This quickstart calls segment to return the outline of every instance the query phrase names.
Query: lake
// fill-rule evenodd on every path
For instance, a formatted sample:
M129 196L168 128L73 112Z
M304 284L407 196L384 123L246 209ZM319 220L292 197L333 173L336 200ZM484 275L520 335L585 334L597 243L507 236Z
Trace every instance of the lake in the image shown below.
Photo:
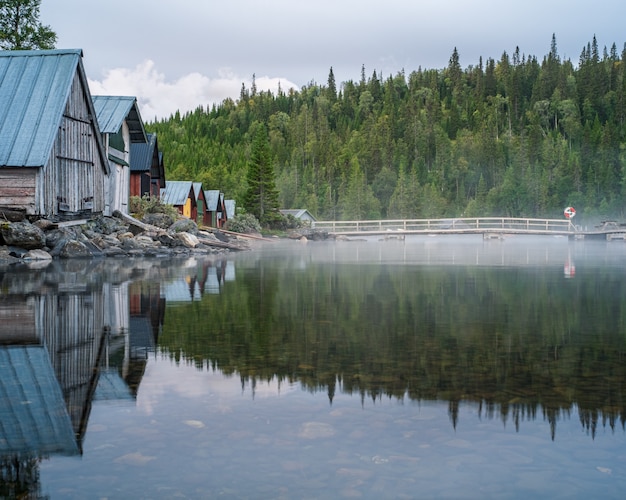
M263 499L394 498L622 498L626 487L626 243L569 241L565 238L512 236L488 242L477 236L414 237L403 240L314 242L276 241L242 253L176 260L124 259L57 261L0 268L0 497L67 499L186 498Z

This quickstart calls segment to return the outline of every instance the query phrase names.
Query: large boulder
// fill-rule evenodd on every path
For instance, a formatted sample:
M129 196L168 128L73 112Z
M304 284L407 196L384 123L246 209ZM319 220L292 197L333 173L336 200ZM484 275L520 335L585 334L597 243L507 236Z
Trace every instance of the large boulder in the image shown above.
M170 215L163 213L148 213L142 218L142 222L162 229L166 229L170 227L174 223L175 219Z
M58 251L58 257L67 259L78 258L86 258L93 257L94 253L90 250L86 244L80 241L74 240L66 240L64 245ZM53 250L57 250L57 247Z
M40 249L44 247L46 242L45 233L38 227L27 221L19 221L21 222L4 223L0 224L0 234L4 243L9 246L14 246L29 250L34 249Z
M47 252L43 250L39 249L34 249L29 251L24 255L23 260L40 260L47 261L52 260L52 256Z
M180 219L175 222L168 228L168 232L171 234L184 232L189 233L193 235L198 235L198 226L193 220L189 219Z
M197 247L200 243L199 239L194 235L190 233L186 232L178 232L174 234L174 238L181 241L185 247L189 248L193 248Z

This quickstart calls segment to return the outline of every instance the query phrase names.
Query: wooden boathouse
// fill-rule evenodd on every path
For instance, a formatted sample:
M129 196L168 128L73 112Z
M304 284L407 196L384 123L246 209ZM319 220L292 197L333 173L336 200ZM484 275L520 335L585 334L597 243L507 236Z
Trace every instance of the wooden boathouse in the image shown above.
M0 212L10 219L19 220L27 216L41 216L56 218L71 214L88 215L105 212L106 204L105 180L109 173L109 167L82 61L82 51L78 49L63 50L0 51Z
M105 186L107 194L107 201L106 216L117 210L123 213L127 214L130 194L130 171L131 157L133 150L131 146L134 143L146 144L148 140L143 124L136 98L129 96L92 96L99 126L103 136L103 141L108 154L109 166L109 180Z

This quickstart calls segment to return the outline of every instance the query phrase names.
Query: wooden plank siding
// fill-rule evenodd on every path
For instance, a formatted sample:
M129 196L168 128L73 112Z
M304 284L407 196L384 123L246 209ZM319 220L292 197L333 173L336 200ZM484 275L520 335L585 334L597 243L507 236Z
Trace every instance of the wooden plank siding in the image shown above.
M74 78L72 88L51 154L46 165L40 173L38 185L40 192L37 215L58 215L64 212L91 212L100 213L105 211L105 175L106 169L97 153L97 145L93 120L89 115L89 110L86 104L87 97L84 93L77 73Z
M36 185L36 176L38 168L2 168L0 171L0 207L5 207L12 210L24 211L26 213L35 213Z

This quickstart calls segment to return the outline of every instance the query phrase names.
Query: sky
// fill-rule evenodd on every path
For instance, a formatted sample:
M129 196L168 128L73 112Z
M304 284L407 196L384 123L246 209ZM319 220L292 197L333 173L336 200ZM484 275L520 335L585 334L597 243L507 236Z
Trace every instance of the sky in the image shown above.
M326 85L331 66L338 86L349 80L360 81L362 67L368 79L374 72L383 79L404 70L407 75L418 69L440 69L446 67L454 48L458 50L461 67L476 66L481 58L498 60L505 51L511 56L518 46L521 54L535 56L541 61L549 51L553 33L556 38L559 56L576 64L583 49L595 36L600 50L615 43L620 54L626 40L624 0L530 0L505 2L501 0L179 0L109 0L102 2L79 0L41 0L39 21L56 32L58 49L82 49L84 65L93 95L136 95L144 123L167 118L178 110L182 113L220 103L227 98L238 99L243 84L250 90L253 77L258 90L298 89L312 83Z

